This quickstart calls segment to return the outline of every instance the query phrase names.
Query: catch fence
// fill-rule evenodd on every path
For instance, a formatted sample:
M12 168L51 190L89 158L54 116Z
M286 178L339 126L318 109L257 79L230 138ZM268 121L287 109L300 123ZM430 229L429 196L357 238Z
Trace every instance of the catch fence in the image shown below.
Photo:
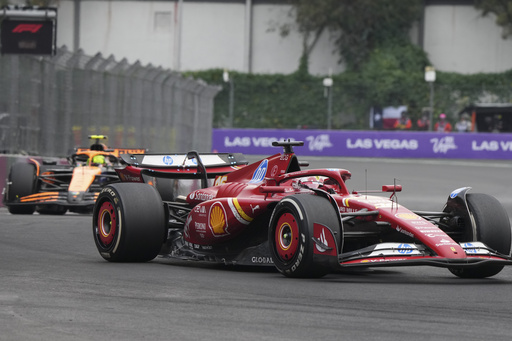
M88 145L87 135L102 134L109 136L107 143L110 147L137 148L146 148L151 152L185 152L193 149L204 152L210 151L212 129L214 98L221 88L209 85L203 81L184 77L179 73L151 66L143 66L138 62L131 64L124 59L119 62L112 56L105 58L100 54L88 57L81 51L73 53L62 47L54 57L39 57L20 55L0 55L0 153L52 156L66 156L77 146Z

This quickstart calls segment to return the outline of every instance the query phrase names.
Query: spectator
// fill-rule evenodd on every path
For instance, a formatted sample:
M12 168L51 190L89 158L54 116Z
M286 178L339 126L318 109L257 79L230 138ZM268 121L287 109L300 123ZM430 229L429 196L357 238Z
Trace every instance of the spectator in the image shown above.
M439 121L435 123L434 130L438 132L451 132L452 130L452 125L447 121L446 120L446 115L443 113L441 113L439 117Z
M461 115L459 120L455 125L455 130L458 132L470 132L472 129L472 125L470 121L469 120L469 116L465 113Z
M418 130L426 131L429 130L430 122L427 115L425 114L423 114L421 118L417 120L417 126Z
M406 111L403 111L401 115L401 118L395 122L394 127L395 129L402 130L406 130L411 129L412 125L412 123L409 117L408 116Z

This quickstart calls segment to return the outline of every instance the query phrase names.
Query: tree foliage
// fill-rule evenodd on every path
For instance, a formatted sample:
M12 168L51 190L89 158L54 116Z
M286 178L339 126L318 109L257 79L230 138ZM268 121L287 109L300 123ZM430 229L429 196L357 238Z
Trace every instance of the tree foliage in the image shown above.
M475 8L482 10L484 16L488 15L489 13L493 13L496 17L496 24L503 27L502 36L505 40L508 37L512 36L512 0L475 0Z
M305 41L303 55L309 55L314 43L321 33L327 29L333 33L336 45L342 61L346 63L348 69L358 70L374 49L391 43L395 45L400 44L408 44L410 30L414 22L420 18L422 6L422 0L377 0L288 0L293 5L292 11L296 19L298 30L303 36ZM282 33L286 34L289 30L289 26L282 26ZM312 38L313 44L307 44Z

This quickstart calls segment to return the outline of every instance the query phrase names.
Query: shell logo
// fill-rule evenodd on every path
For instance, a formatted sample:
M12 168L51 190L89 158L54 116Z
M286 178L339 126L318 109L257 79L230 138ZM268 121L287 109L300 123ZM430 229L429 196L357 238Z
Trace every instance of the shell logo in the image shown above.
M209 213L209 225L214 235L223 235L228 234L227 227L226 214L224 208L220 202L215 202L211 207Z

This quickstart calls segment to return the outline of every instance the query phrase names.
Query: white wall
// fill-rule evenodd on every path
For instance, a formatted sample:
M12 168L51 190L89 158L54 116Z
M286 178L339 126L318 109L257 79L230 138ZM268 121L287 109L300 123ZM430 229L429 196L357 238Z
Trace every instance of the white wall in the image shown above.
M438 70L470 74L484 72L501 72L512 69L512 39L502 40L501 35L502 28L495 24L495 15L484 17L473 6L433 5L426 8L425 20L424 48L433 64Z
M87 55L94 55L100 51L105 57L113 54L117 61L125 58L132 63L138 60L144 65L149 64L182 71L217 68L256 73L290 73L297 70L302 49L302 40L297 31L292 31L288 37L281 37L278 30L270 30L277 23L294 22L289 16L290 5L253 3L252 12L251 39L247 41L246 8L245 2L183 2L181 45L177 35L179 31L177 1L159 1L81 0L80 35L80 46ZM500 72L512 69L512 39L505 40L501 39L501 28L496 25L492 16L484 17L470 5L429 5L425 10L424 48L436 69L461 73ZM343 71L343 65L338 63L339 57L327 30L318 42L310 58L310 73L325 76L331 68L334 74ZM65 45L73 49L74 0L59 0L57 46ZM419 28L415 28L411 34L415 37ZM249 43L251 56L246 56Z
M181 70L201 70L213 68L226 68L232 70L243 70L244 62L244 38L245 4L207 3L199 3L194 2L183 4L183 29L181 55Z

